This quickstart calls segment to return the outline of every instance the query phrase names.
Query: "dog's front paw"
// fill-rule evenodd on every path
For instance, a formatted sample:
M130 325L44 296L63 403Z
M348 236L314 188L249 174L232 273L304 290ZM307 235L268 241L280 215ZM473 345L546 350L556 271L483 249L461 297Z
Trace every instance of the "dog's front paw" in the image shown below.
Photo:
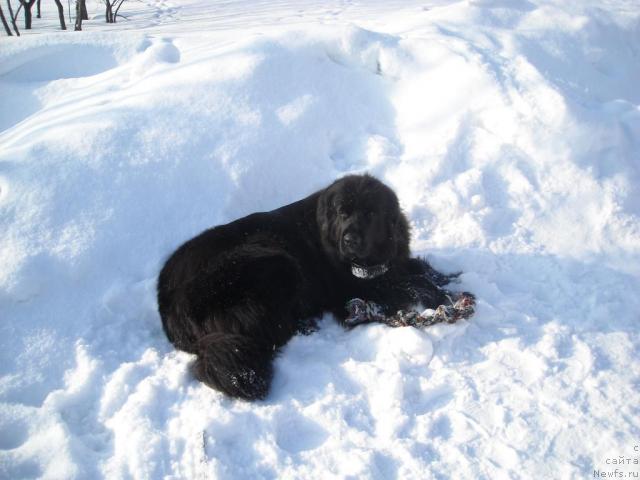
M375 322L381 322L385 319L382 307L374 302L368 301L359 298L355 298L348 301L345 306L348 313L344 321L346 326L351 327L364 323Z

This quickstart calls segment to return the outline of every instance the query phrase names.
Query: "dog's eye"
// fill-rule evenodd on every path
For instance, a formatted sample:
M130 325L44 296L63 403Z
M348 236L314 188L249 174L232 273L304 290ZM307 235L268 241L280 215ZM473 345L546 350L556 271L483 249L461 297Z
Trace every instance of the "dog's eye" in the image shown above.
M375 217L376 213L374 210L370 210L366 212L366 214L368 218L372 218Z
M336 212L338 216L342 219L344 219L348 218L349 214L349 212L344 207L340 206L339 205L336 209Z

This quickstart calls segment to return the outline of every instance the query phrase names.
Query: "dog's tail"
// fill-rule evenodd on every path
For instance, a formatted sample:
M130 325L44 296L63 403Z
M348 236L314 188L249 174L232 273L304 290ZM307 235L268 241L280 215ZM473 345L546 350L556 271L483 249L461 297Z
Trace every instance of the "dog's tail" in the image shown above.
M236 334L222 333L212 333L200 338L197 347L197 359L193 366L193 373L199 381L232 397L237 397L249 400L263 399L268 393L273 375L272 362L276 353L275 348L250 337Z

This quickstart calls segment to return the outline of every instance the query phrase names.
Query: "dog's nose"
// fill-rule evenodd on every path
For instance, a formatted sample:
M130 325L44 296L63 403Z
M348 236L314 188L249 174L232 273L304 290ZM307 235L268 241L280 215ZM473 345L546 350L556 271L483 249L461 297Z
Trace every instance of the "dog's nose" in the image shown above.
M351 232L349 232L345 234L343 238L345 246L349 247L350 248L356 248L360 246L361 242L361 238L358 234Z

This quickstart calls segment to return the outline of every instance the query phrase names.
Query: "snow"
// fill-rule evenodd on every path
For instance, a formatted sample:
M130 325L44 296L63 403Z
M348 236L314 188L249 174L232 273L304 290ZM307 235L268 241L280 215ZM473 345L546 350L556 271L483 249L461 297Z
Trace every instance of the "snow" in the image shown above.
M640 9L635 1L434 0L420 1L148 1L123 5L128 20L107 26L97 3L81 33L56 31L57 13L48 3L32 32L0 42L0 478L590 478L597 472L637 475L640 438L640 88ZM175 351L164 337L156 309L155 278L166 257L185 240L210 226L294 201L347 173L369 171L394 186L413 225L413 252L424 254L443 272L463 271L456 288L476 293L479 308L470 321L421 329L368 325L344 332L328 314L315 334L295 337L279 355L272 392L264 402L248 403L229 399L195 382L189 373L190 355Z

